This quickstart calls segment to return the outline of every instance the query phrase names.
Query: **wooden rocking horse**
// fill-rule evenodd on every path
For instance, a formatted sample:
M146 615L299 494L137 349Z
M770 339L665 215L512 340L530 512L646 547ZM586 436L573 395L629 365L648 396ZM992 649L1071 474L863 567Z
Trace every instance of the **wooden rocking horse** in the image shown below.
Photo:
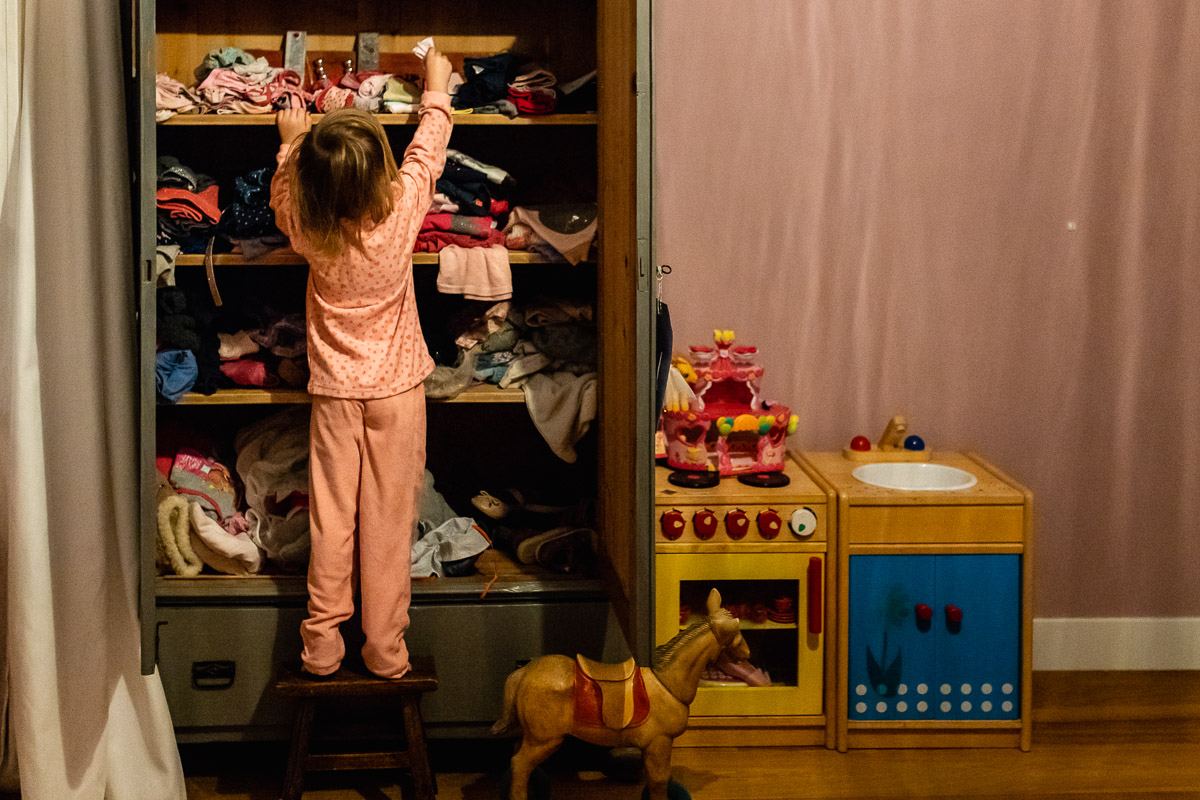
M667 800L673 740L686 730L690 708L703 671L721 656L732 662L745 662L751 656L737 619L721 606L720 593L714 588L707 597L707 619L688 628L655 651L653 668L637 667L632 658L621 664L604 664L579 656L547 655L534 660L512 673L505 682L503 714L491 730L498 735L522 734L522 741L511 762L510 800L527 800L530 773L559 747L566 735L605 747L636 747L642 751L649 800Z

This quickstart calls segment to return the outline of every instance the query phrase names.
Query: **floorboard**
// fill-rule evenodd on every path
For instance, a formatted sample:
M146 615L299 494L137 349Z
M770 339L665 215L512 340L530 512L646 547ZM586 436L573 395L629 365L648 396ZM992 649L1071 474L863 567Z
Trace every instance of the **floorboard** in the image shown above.
M860 800L891 798L968 798L975 800L1054 798L1200 798L1200 672L1170 673L1036 673L1034 695L1034 747L1028 754L1013 750L860 750L843 754L821 749L769 748L686 749L676 752L672 771L697 800L805 800L812 797ZM183 748L191 800L272 800L277 797L286 755L282 745L194 745ZM511 749L503 742L435 742L433 753L442 800L497 800L497 781ZM637 800L641 787L613 781L595 769L596 751L568 747L548 765L556 798L574 800ZM401 800L401 791L387 772L309 776L304 800Z

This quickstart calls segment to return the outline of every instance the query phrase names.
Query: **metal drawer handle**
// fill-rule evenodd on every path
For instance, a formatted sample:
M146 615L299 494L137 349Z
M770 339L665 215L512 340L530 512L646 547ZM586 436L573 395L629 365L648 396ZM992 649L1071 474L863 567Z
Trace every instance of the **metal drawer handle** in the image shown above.
M194 689L204 691L229 689L234 683L236 672L236 661L199 661L192 664L192 685Z

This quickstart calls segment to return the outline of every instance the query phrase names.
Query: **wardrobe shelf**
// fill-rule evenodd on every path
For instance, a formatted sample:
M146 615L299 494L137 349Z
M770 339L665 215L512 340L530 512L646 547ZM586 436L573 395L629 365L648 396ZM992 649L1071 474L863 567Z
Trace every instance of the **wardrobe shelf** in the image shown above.
M447 599L493 600L499 602L524 596L553 597L604 597L604 586L600 579L551 572L540 567L517 563L507 554L489 549L479 556L476 574L461 577L415 579L412 585L414 603ZM306 576L277 574L245 576L205 574L196 577L158 576L154 579L158 602L181 603L209 603L215 598L280 598L307 599Z
M213 395L186 393L176 405L254 405L277 404L306 404L311 402L311 396L305 390L284 388L263 389L249 388L219 390ZM524 403L524 392L519 388L503 388L488 384L474 387L451 399L428 399L432 403Z
M213 255L213 266L306 266L306 260L295 252L286 251L270 253L254 258L234 253ZM523 251L509 251L509 264L531 265L536 264L561 266L567 268L572 267L568 263L552 260L538 253ZM205 257L201 254L181 254L176 259L175 266L203 266ZM439 263L438 253L413 253L413 265L435 265ZM594 262L581 262L580 266Z
M538 116L519 116L513 119L501 114L454 114L453 121L455 126L474 125L520 126L525 125L552 126L583 125L596 126L599 115L593 113L576 114L553 114ZM272 113L259 114L179 114L159 123L158 126L274 126L276 114ZM383 126L415 126L419 120L418 114L378 114L377 118ZM313 122L320 120L325 114L312 114Z

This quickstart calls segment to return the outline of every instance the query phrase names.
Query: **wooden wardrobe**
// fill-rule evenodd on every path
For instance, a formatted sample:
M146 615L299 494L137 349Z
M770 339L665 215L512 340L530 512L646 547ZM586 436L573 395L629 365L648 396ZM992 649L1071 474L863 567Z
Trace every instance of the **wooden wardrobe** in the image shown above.
M130 114L141 358L141 599L144 672L159 669L178 734L183 741L270 737L285 734L290 709L267 689L280 665L299 660L299 624L305 615L306 585L304 575L175 577L156 574L156 432L162 423L185 424L223 435L287 406L309 401L302 389L244 389L189 396L173 407L155 404L155 166L157 155L169 154L225 183L255 167L273 166L278 142L273 115L195 115L155 123L155 73L165 72L191 86L193 70L210 49L234 45L278 63L288 30L306 31L308 62L323 55L335 81L360 32L378 33L380 53L406 53L428 34L461 67L461 57L509 50L546 64L562 81L598 69L597 112L510 119L497 115L457 116L451 146L517 174L561 175L593 184L599 213L598 258L573 267L522 254L513 256L514 299L560 291L595 302L599 340L599 413L570 473L594 500L600 540L599 575L583 577L553 573L489 553L474 576L415 582L409 648L435 655L442 684L423 709L433 735L471 735L486 730L499 710L503 677L518 665L545 652L584 653L595 658L650 654L653 297L649 253L649 0L542 0L319 3L300 0L249 3L233 0L139 0L130 14ZM452 506L465 514L469 495L484 485L502 486L505 476L552 470L519 391L489 387L428 404L429 465ZM268 256L256 260L232 254L214 256L213 272L223 293L277 293L283 303L302 298L307 266L298 257ZM415 129L416 116L380 115L397 154ZM437 256L421 254L413 262L420 298L436 276ZM204 280L203 256L184 255L176 263L179 282Z

